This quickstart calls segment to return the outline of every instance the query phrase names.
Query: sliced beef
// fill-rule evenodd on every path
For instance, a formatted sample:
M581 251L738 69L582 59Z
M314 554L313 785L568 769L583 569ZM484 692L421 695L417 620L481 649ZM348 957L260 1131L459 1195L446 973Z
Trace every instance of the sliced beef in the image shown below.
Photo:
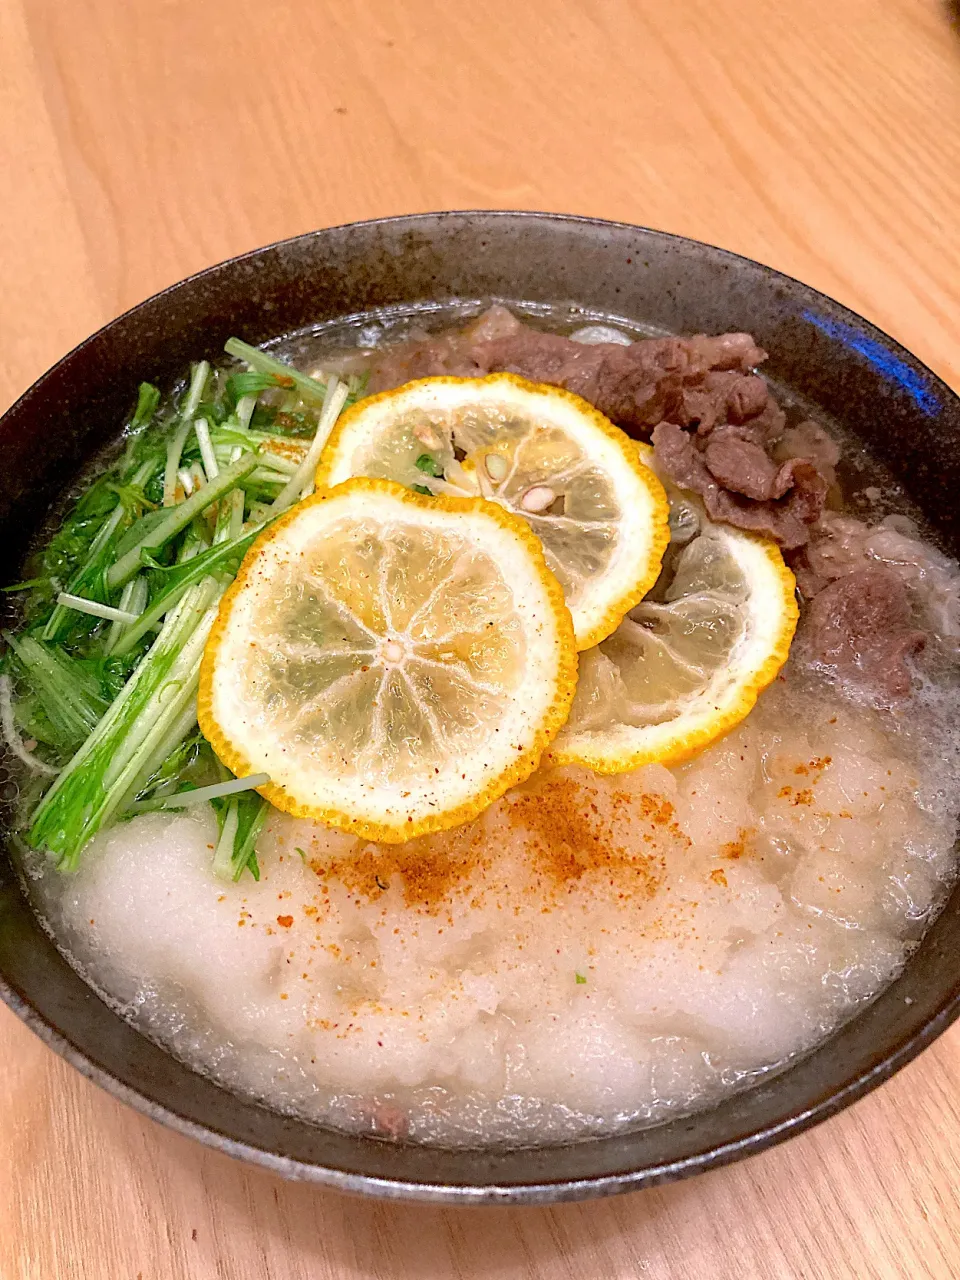
M761 434L749 424L722 424L711 432L702 451L705 463L714 478L723 486L746 497L762 502L782 498L793 488L797 461L793 460L780 464L775 462L763 446Z
M813 465L797 458L778 469L754 441L727 437L727 447L713 460L721 475L716 475L710 467L709 436L705 450L698 449L695 437L674 423L662 422L653 431L653 440L657 459L667 476L680 487L692 490L701 496L708 514L714 520L732 524L770 537L785 548L799 548L808 541L810 525L820 516L827 491L827 484ZM745 490L769 496L753 499ZM761 454L769 466L759 461Z
M731 371L711 371L687 380L670 408L670 418L683 426L696 429L699 436L708 435L718 423L744 424L749 420L757 420L767 407L770 397L766 383L757 375Z
M791 436L792 446L781 457L775 452L784 433L785 417L763 380L753 371L767 356L748 333L643 340L624 345L612 343L585 344L528 327L502 307L494 306L460 333L428 337L388 349L372 373L371 390L383 390L418 377L440 374L478 376L503 370L578 393L625 429L645 437L652 432L660 463L675 483L701 494L711 518L768 535L788 549L805 544L808 526L820 516L832 474L821 476L815 461L799 452L803 434ZM823 451L820 437L810 443Z
M949 558L917 536L916 526L902 516L890 515L874 526L850 515L826 510L813 529L809 544L788 557L804 599L811 601L828 587L864 570L881 570L897 579L911 606L913 625L923 629L934 652L955 661L960 649L960 572Z
M643 340L624 346L612 343L584 344L525 326L504 307L494 306L461 332L420 338L386 349L371 373L371 391L385 390L414 378L437 375L479 376L500 370L565 388L583 396L619 424L646 434L665 416L681 414L685 422L695 423L703 414L717 420L725 413L728 399L740 407L735 413L756 402L758 413L767 400L763 380L744 376L767 357L747 333ZM686 408L682 405L685 387L696 396ZM719 374L723 381L711 384L709 377Z
M459 333L412 340L387 347L372 369L369 384L370 393L383 391L423 377L442 375L473 377L482 376L485 371L477 365L471 354L470 348Z
M810 540L803 548L788 554L787 558L803 598L810 600L832 581L856 570L876 563L876 558L870 557L867 545L872 531L870 526L855 517L827 511L812 528Z
M839 446L817 422L806 420L793 427L784 430L775 447L774 456L780 460L800 457L812 462L832 487L836 479L835 468L841 456Z
M493 305L461 331L429 336L423 335L385 348L371 370L370 392L387 390L418 378L439 375L475 377L489 373L490 369L478 361L476 350L491 342L505 339L518 332L530 332L505 306Z
M913 627L911 608L905 587L898 577L887 568L877 565L856 570L836 579L817 593L806 608L798 640L799 653L841 679L848 679L867 687L887 701L901 698L911 691L911 674L906 660L924 646L927 636Z

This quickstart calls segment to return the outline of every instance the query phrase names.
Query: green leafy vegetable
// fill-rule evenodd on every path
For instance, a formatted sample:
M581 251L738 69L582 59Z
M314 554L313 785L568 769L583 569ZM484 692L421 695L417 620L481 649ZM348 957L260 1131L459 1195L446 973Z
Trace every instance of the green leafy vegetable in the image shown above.
M250 395L256 396L268 390L273 390L282 385L276 374L268 372L259 372L254 369L245 372L232 375L227 379L226 388L226 395L228 404L235 409L243 398Z
M49 740L52 744L70 750L76 749L92 731L106 710L109 702L102 695L100 685L95 676L61 650L50 647L28 633L18 638L5 631L4 637L13 650L54 734Z
M114 556L114 544L128 514L124 504L110 490L108 481L102 479L81 499L72 517L66 521L60 533L52 539L44 558L52 596L62 590L69 594L108 603L106 575ZM54 642L62 638L72 621L66 608L58 604L49 616L41 637L47 642ZM154 462L146 461L135 472L132 483L141 487L154 468ZM79 565L63 583L60 576L70 565L71 560ZM111 502L110 514L104 520L103 499ZM97 494L98 505L91 512L92 498Z
M151 422L156 413L160 400L160 392L157 387L144 381L139 387L138 400L134 415L129 426L130 432L139 432Z
M74 867L88 841L110 824L139 812L209 804L216 810L220 833L214 856L215 873L237 880L246 869L257 878L256 842L271 807L254 789L266 778L232 779L196 726L200 659L221 597L257 535L281 510L310 490L317 456L344 403L362 392L363 379L315 379L233 339L227 349L252 367L229 376L200 360L178 396L164 400L155 386L142 382L121 456L85 488L40 552L30 558L24 580L4 590L19 597L20 625L4 634L8 648L0 660L4 733L34 777L23 794L40 795L25 836L35 848L49 852L66 871ZM277 445L295 435L310 440L304 457L293 460ZM30 755L32 738L41 745L39 756Z
M214 857L213 867L214 873L225 879L239 880L244 870L249 869L255 880L259 880L259 868L255 851L256 843L269 812L270 805L256 791L244 791L239 795L228 800L218 812L220 835Z
M302 373L273 356L236 338L230 338L226 343L224 349L226 353L248 364L254 372L273 375L277 385L296 389L305 400L322 402L326 394L326 384Z
M250 454L242 457L202 488L165 513L165 519L158 522L112 565L105 578L109 587L120 587L141 568L141 550L152 551L164 545L185 528L193 518L226 494L242 479L253 471L257 464L257 456Z

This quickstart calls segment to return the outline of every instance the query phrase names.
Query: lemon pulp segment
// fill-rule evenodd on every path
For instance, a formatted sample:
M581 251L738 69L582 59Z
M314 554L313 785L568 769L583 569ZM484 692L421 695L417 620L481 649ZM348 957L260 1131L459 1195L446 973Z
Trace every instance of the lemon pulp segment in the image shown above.
M588 648L614 631L626 611L640 600L656 580L667 541L668 506L662 485L638 454L635 443L583 399L558 388L532 383L508 373L479 378L430 377L358 402L338 421L319 463L316 485L335 485L355 475L387 478L437 494L481 495L522 517L541 541L546 561L560 582L573 618L579 649Z
M609 639L581 655L579 685L570 717L550 752L553 763L581 763L602 772L621 772L650 762L675 763L695 754L742 721L787 659L798 616L794 579L775 544L756 535L710 522L696 499L668 485L675 535L661 578L649 596L632 610ZM653 463L652 450L641 445L643 456Z
M224 600L204 657L199 703L201 727L223 762L237 774L267 772L272 780L261 791L279 809L314 818L373 839L396 842L463 822L531 772L568 713L576 678L576 652L570 616L536 541L522 521L483 500L426 499L387 481L355 480L302 502L270 527L251 549Z

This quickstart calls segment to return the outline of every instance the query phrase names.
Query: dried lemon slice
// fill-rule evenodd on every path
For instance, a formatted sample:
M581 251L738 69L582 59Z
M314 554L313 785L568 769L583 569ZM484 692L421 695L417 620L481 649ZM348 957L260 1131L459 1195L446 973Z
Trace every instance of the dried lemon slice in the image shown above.
M668 485L673 538L658 585L605 642L581 655L579 684L570 717L550 751L550 763L579 763L605 773L623 772L651 762L675 763L698 753L741 721L786 661L798 618L794 578L775 543L750 533L709 522L697 499ZM653 449L640 445L641 456L652 466Z
M588 648L612 633L625 613L643 597L656 580L668 538L666 497L657 477L640 461L634 442L583 399L560 389L530 382L508 373L479 378L429 377L361 401L340 418L323 453L317 473L317 488L360 475L389 478L434 494L481 495L522 516L542 542L547 563L560 581L573 619L579 649Z
M223 601L203 658L199 699L199 724L220 758L237 775L266 772L271 781L259 791L278 808L380 841L398 842L464 822L529 774L568 714L577 679L573 626L559 585L545 564L540 545L521 520L484 500L425 499L392 482L357 479L303 501L265 531L250 550Z

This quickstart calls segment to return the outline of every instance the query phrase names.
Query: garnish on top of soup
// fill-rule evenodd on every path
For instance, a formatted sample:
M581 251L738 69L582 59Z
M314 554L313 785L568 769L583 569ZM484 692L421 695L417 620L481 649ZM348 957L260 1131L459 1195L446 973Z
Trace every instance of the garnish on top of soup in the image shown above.
M794 578L775 543L734 527L712 523L695 497L683 493L667 481L673 533L669 555L655 589L625 617L611 637L581 656L577 694L568 720L550 751L551 764L580 764L602 772L621 772L651 763L673 764L692 757L741 721L787 660L798 617ZM641 455L652 467L657 465L651 446L640 444Z
M776 397L757 371L765 356L748 334L638 339L604 320L547 333L496 304L459 327L432 334L361 319L349 350L303 334L286 342L295 363L231 339L229 367L199 363L172 396L146 384L119 446L79 486L25 566L0 677L2 734L22 765L18 846L29 889L60 947L123 1013L199 1069L276 1107L353 1130L438 1142L547 1142L644 1123L707 1105L810 1048L893 979L956 876L954 842L960 797L960 571L841 456L840 437Z
M628 610L642 599L657 580L668 537L668 505L661 484L640 458L634 441L580 398L506 373L479 379L427 378L361 401L340 418L320 458L316 485L337 485L355 475L386 477L433 495L480 496L525 519L542 544L548 564L561 583L574 623L579 649L591 648L612 633Z
M519 517L481 499L425 498L389 480L358 478L304 500L260 534L221 603L200 671L199 724L219 759L239 775L265 774L259 792L281 811L319 820L373 841L400 842L463 823L530 775L568 714L576 682L576 652L572 623L559 584L546 565L539 543Z

